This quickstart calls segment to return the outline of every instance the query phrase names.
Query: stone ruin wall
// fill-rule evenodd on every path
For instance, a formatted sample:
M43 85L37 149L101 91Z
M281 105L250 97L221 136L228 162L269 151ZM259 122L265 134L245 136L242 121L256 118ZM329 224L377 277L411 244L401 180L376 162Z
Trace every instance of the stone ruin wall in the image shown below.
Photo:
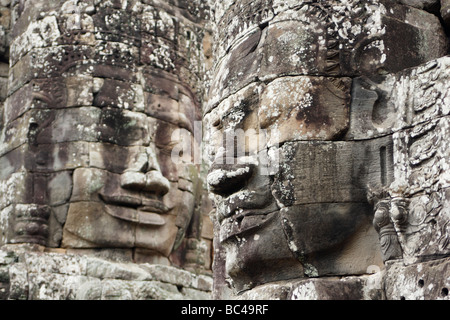
M450 65L446 47L448 40L441 25L449 20L450 3L440 1L380 1L388 10L370 13L381 16L392 31L407 24L411 31L406 37L377 39L383 29L366 23L374 39L362 39L352 24L362 17L351 9L363 1L347 1L336 16L329 17L317 1L242 1L238 4L229 0L217 2L210 12L204 1L97 0L79 1L0 0L0 127L2 135L0 142L0 235L3 248L0 252L0 299L192 299L447 299L450 285L449 260L449 150L448 146L450 102L449 89ZM242 99L248 86L264 87L265 92L275 92L284 86L299 86L303 76L324 77L346 94L347 108L335 112L336 123L326 132L316 132L318 139L331 146L337 139L346 147L365 151L359 145L369 141L369 149L378 156L368 158L375 173L366 173L368 185L381 175L370 191L357 194L358 200L379 207L397 208L397 217L375 215L375 227L370 239L376 239L380 255L372 270L362 263L352 275L301 278L259 285L237 296L229 287L216 227L215 246L210 213L212 205L205 195L206 181L200 181L202 195L195 200L199 213L178 249L164 257L141 254L134 249L104 250L73 246L70 237L65 243L64 234L77 219L67 221L76 174L89 165L113 174L122 170L106 160L116 151L103 149L99 142L118 144L126 131L101 134L101 124L119 108L139 122L141 112L169 123L181 123L155 107L178 103L190 117L189 121L200 120L203 112L206 128L211 109ZM307 24L295 17L298 10L306 12L316 20L330 19L325 47L316 49L321 58L315 61L306 51L301 61L313 61L299 72L297 60L277 60L277 49L298 50L292 38L289 45L276 42L278 29L288 29L295 33ZM408 46L418 36L430 47L406 51L402 60L383 55ZM18 220L37 221L31 212L42 213L37 228L27 234L14 229ZM192 193L191 178L179 173L170 180L179 190ZM294 205L307 204L312 194L295 194ZM133 133L133 144L142 146L148 133ZM354 64L353 43L360 43L359 64ZM394 231L396 242L392 244L382 230ZM331 188L323 197L345 197ZM305 138L300 134L283 145L288 146ZM324 90L330 84L317 82L317 90ZM279 128L288 136L292 128L288 125ZM339 50L334 47L336 42L350 45ZM302 147L294 150L297 157L302 158ZM388 61L382 67L370 61ZM65 126L69 122L80 124L77 128ZM296 170L312 165L304 162ZM214 272L214 286L211 277L211 267ZM162 134L156 139L168 139Z

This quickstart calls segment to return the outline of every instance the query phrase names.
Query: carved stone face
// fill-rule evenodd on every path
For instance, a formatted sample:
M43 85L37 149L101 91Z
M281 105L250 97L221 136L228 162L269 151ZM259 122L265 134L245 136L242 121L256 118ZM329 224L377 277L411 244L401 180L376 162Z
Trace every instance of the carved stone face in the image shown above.
M122 110L106 109L101 116L99 142L89 144L90 167L76 169L73 174L73 189L62 241L62 247L83 248L97 247L104 248L140 248L152 250L166 257L170 254L176 241L181 241L194 209L194 194L195 168L181 162L174 165L170 156L174 142L172 136L176 137L178 126L148 116L144 113L128 112ZM184 182L180 189L180 179ZM172 110L172 114L176 114L177 110Z
M392 144L390 136L382 136L367 132L356 139L358 125L365 122L365 102L373 101L362 92L352 91L353 78L363 75L375 79L386 73L394 72L442 53L445 46L437 36L436 45L425 57L414 48L406 52L417 60L403 58L395 41L415 43L415 35L421 34L426 41L433 42L433 35L410 24L406 18L401 21L394 19L397 13L422 14L397 5L390 5L377 1L332 2L326 7L316 4L269 5L266 1L256 1L235 8L222 6L217 11L222 40L217 49L215 76L212 83L209 108L204 117L207 128L211 166L208 183L215 202L219 241L225 252L226 277L231 277L236 291L244 290L262 283L308 276L355 274L365 273L369 266L382 264L377 235L372 226L372 210L366 200L367 186L381 187L393 182ZM372 129L386 120L370 110ZM246 28L237 30L231 20L246 21ZM406 33L408 40L396 37ZM243 132L247 135L247 141L239 135Z
M368 266L380 264L377 243L377 236L371 225L371 207L366 203L365 187L368 182L381 184L381 174L380 149L390 147L389 139L378 139L368 145L361 142L339 141L325 141L317 136L339 137L341 129L348 124L349 97L341 88L351 89L344 82L335 87L333 80L305 76L277 79L268 85L252 85L228 99L205 117L211 124L211 154L214 158L208 177L208 183L216 205L217 220L220 225L219 238L225 249L227 273L233 280L238 291L259 283L326 274L347 274L365 272ZM239 137L235 139L230 134L239 130L249 133L246 144ZM266 119L280 110L271 123ZM340 95L332 94L327 85ZM234 149L230 150L231 143L236 141ZM290 98L296 94L298 99ZM304 83L309 83L306 90Z
M200 60L199 29L193 29L191 20L175 18L179 11L166 10L143 3L75 1L57 3L42 1L21 4L17 9L17 30L11 40L11 65L7 100L3 109L0 141L1 243L37 243L45 246L81 249L136 249L166 258L181 241L192 218L198 182L197 167L189 163L191 159L172 162L171 151L181 140L188 145L195 145L192 133L194 121L199 120L196 77L192 76Z

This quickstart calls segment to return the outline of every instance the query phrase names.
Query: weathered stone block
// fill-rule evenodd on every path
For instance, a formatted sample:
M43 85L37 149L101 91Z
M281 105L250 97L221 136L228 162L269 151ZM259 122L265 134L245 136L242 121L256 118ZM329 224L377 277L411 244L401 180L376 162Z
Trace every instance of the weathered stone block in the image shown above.
M14 203L30 203L33 198L33 192L31 188L33 181L32 175L22 171L16 172L10 175L8 179L1 181L0 185L0 189L2 196L0 199L0 208L4 208Z
M340 138L347 129L349 124L350 86L351 80L346 78L337 79L318 77L283 77L268 84L263 90L258 111L261 129L269 128L276 131L277 136L269 134L268 145L278 145L287 141L304 140L335 140Z
M0 133L0 154L3 155L15 149L28 142L34 143L37 125L35 119L40 117L43 113L35 112L27 112L24 116L17 119L9 123L5 124Z
M36 143L41 144L46 144L76 141L97 141L98 137L98 131L101 126L101 118L102 112L100 109L92 107L80 107L61 110L50 111L46 111L47 115L47 119L45 121L39 122L36 137Z
M10 278L9 296L8 298L12 300L27 300L29 297L29 288L28 275L25 264L21 263L17 263L10 266L9 272Z
M233 299L242 300L385 300L383 288L383 272L379 272L373 275L367 275L356 277L344 277L338 278L330 277L326 279L313 279L285 281L281 281L277 283L262 285L239 295L233 297Z
M28 150L25 154L27 167L31 170L36 170L42 172L53 172L63 170L68 170L82 167L86 167L89 163L89 143L81 141L74 141L70 142L66 142L51 144L41 144L37 147L28 147Z
M10 70L9 83L9 93L13 93L25 84L33 79L60 77L64 75L87 74L91 73L89 61L93 58L93 50L91 46L83 46L55 46L47 48L37 48L33 49L22 57Z
M116 80L105 79L100 90L96 94L94 102L94 106L101 107L113 107L125 109L131 109L134 105L135 98L135 94L130 83Z
M115 173L122 173L128 169L133 158L137 161L140 154L146 153L145 148L138 146L134 146L128 147L105 143L91 143L89 149L89 163L91 167L95 168L102 169Z
M66 107L95 106L98 106L95 104L93 104L93 81L92 77L86 76L78 76L74 77L69 77L65 79L67 91L67 101L65 104Z
M417 262L448 255L450 251L448 228L449 213L448 206L450 195L449 189L448 188L427 194L415 195L408 199L404 221L400 224L396 226L399 241L403 251L404 264L409 265Z
M100 112L98 121L97 119L98 128L93 130L97 136L97 129L98 131L98 141L107 142L125 146L134 146L132 145L147 146L150 144L150 136L151 132L149 126L149 122L146 116L141 113L113 108L103 108Z
M175 100L179 100L179 93L181 89L178 79L175 75L161 70L154 70L154 68L144 67L142 70L143 83L144 91L159 95L167 96Z
M262 57L261 49L259 47L260 39L262 35L260 30L256 30L255 32L248 35L240 42L233 49L229 55L225 56L223 60L220 60L216 67L217 69L212 79L208 102L207 111L215 107L225 98L246 86L257 79Z
M9 269L8 267L0 266L0 300L7 300L9 296Z
M102 279L116 279L134 281L139 281L154 280L152 276L143 268L139 266L128 263L114 263L98 258L86 257L86 269L85 273L87 276Z
M95 36L97 40L112 42L118 42L138 46L140 43L140 21L137 16L125 11L111 8L106 8L97 11L93 16L93 21L96 29Z
M37 48L42 48L49 47L56 44L61 35L58 26L57 20L55 16L47 16L40 20L33 21L29 24L26 30L24 30L22 34L14 39L11 44L10 55L10 61L11 65L16 64L24 55Z
M448 69L449 61L448 57L443 57L413 68L394 74L388 75L379 83L362 78L358 78L353 81L351 114L350 128L345 139L366 139L397 132L405 128L435 119L441 116L450 114L449 106L448 83L449 74ZM417 92L423 92L419 96Z
M406 267L400 262L393 263L387 266L385 283L386 291L386 298L389 300L449 300L448 290L450 285L449 280L449 263L448 259L436 259L435 261L425 262L414 264Z
M140 53L139 47L126 44L119 42L111 42L97 41L94 50L95 53L93 63L90 64L90 69L94 77L107 78L112 78L117 80L137 82L137 66L139 65Z
M243 1L240 6L232 6L227 2L217 6L216 18L218 29L217 39L220 39L215 56L220 60L228 50L235 44L237 39L241 38L245 34L253 33L257 29L272 19L274 15L271 8L273 0L259 0L257 1Z
M444 137L448 136L450 125L448 117L442 117L418 125L410 129L393 134L395 160L394 169L395 174L398 184L408 188L405 194L413 194L422 190L432 191L449 186L449 176L443 172L448 167L449 155L448 146Z
M11 95L5 104L5 122L11 122L31 109L43 109L64 108L67 104L67 91L62 78L57 78L53 79L35 79L25 85Z
M5 299L44 300L63 300L86 299L93 300L130 299L135 300L146 299L196 299L200 298L209 299L211 290L211 277L198 275L173 267L143 264L125 263L116 263L103 259L80 255L74 255L59 253L29 252L21 252L20 257L20 263L15 259L8 261L6 268L2 265L0 269L0 274L5 276L0 280L0 286L5 285L5 291L0 292L5 295ZM2 257L4 251L0 251Z
M382 266L382 261L379 252L378 236L372 226L372 219L370 213L370 208L367 204L349 203L326 203L314 205L293 206L282 209L280 213L282 218L284 229L291 249L304 266L306 275L312 277L328 275L348 275L365 273L369 266ZM327 252L329 247L333 247L333 253Z
M390 185L393 180L393 148L390 136L369 142L346 142L342 141L328 142L298 142L284 144L280 150L280 169L275 181L274 189L277 196L285 204L339 203L348 202L366 202L368 186L374 188Z

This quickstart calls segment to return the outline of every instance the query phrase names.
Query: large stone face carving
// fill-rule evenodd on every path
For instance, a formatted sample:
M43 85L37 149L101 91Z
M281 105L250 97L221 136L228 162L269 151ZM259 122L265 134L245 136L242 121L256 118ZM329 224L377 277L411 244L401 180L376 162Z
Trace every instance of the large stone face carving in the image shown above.
M6 101L3 108L0 155L0 177L1 243L31 243L53 248L63 248L73 252L91 252L111 250L112 254L134 261L181 265L190 264L195 268L208 268L208 240L202 238L202 225L207 216L202 211L203 186L199 177L201 168L185 157L174 163L170 153L180 143L195 145L199 143L193 136L195 121L200 120L204 88L200 82L203 76L203 34L207 31L197 26L205 17L207 7L174 3L160 3L133 1L12 1L13 28L11 34L9 83Z
M207 127L211 167L207 180L215 202L216 244L222 252L216 256L216 289L219 293L230 279L236 293L265 283L307 277L362 274L374 266L382 267L384 260L401 257L400 243L393 224L383 223L385 216L401 219L392 199L385 207L377 203L374 222L382 232L381 245L373 223L373 209L367 198L369 190L384 190L398 180L398 137L392 135L396 128L405 128L402 119L409 116L405 110L393 110L392 102L383 101L375 90L366 88L365 83L380 84L389 75L442 56L446 53L446 38L439 20L433 15L422 10L389 1L244 1L237 5L227 1L215 6L215 19L217 29L214 72L207 109L203 118ZM390 255L386 249L386 236L392 236L398 249ZM388 88L392 82L383 82Z
M0 0L0 299L209 299L212 290L215 299L448 299L449 278L449 111L449 0L245 0L241 1L177 0Z

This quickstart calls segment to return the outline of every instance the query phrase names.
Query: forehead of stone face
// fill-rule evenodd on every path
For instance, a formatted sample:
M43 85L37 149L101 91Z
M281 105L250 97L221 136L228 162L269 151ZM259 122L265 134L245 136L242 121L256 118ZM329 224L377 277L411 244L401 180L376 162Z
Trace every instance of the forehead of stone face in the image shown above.
M257 79L265 81L288 75L337 76L354 76L363 75L372 76L400 71L446 54L446 37L439 21L434 15L418 9L391 2L375 0L353 0L349 1L327 1L326 6L319 3L295 2L283 4L274 4L270 1L258 1L251 4L262 12L266 9L274 9L277 14L262 21L247 21L251 18L257 19L256 15L250 15L245 9L239 10L231 6L224 12L219 22L219 41L216 52L217 71L211 87L211 104L213 105L230 94L241 89Z
M243 130L249 135L253 132L264 139L265 143L258 148L259 150L266 146L273 146L287 141L304 140L328 140L339 139L348 128L349 122L351 79L347 78L338 78L298 76L299 77L282 77L266 84L257 85L253 84L243 89L226 99L204 117L209 135L208 140L210 144L217 145L223 144L224 133L239 129Z
M181 128L183 128L193 133L195 124L200 118L199 112L199 108L193 98L191 98L189 94L182 91L177 93L177 99L167 95L162 94L144 93L144 98L146 102L145 107L145 113L153 118L165 121Z
M238 148L245 145L246 153L251 150L257 151L266 145L260 145L259 138L261 131L258 116L259 100L261 85L254 84L243 89L226 99L204 116L204 124L206 128L206 134L205 138L208 155L213 158L221 147L227 147L228 143L238 144Z
M135 112L113 108L106 108L101 110L98 135L99 133L99 141L108 142L120 145L149 145L153 133L149 119L144 113Z
M259 118L261 128L270 130L270 145L294 140L336 140L346 131L349 121L351 79L345 78L310 77L300 76L278 78L270 83L264 88L260 97Z

